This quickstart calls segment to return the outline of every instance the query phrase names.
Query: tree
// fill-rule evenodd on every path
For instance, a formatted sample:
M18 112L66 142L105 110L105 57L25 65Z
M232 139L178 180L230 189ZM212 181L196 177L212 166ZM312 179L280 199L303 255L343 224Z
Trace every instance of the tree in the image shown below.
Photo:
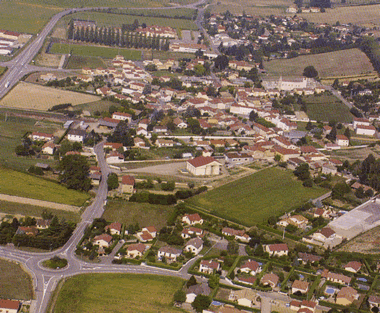
M229 241L227 246L227 250L228 254L233 255L234 255L238 254L239 248L239 244L237 242L233 241Z
M58 168L61 172L59 178L61 182L65 184L70 189L74 189L82 191L88 191L91 187L91 180L89 177L89 166L87 160L84 156L78 155L65 155L61 160L59 164Z
M228 65L229 64L229 60L227 56L225 55L220 55L216 57L214 61L215 67L220 70L224 70Z
M318 72L317 71L314 67L315 66L308 66L304 68L303 75L306 77L310 78L314 78L318 76Z
M116 173L111 173L108 177L107 181L108 189L108 190L112 190L118 188L119 186L118 177Z
M178 290L174 295L173 299L174 299L175 302L179 302L182 303L186 301L186 293L182 290Z
M205 310L209 307L211 303L211 299L207 296L203 295L199 294L201 295L197 295L192 304L192 307L199 313Z
M217 274L215 274L211 276L208 281L208 286L213 289L217 288L218 284L219 286L219 282L220 276Z
M295 176L297 176L299 180L305 181L309 179L310 177L309 165L307 163L303 163L298 166L297 167L294 172L293 172Z
M195 275L192 275L189 280L188 280L186 284L187 288L191 287L189 286L197 285L197 282L195 277L193 276Z
M254 121L259 117L257 113L253 110L252 110L249 115L249 119L252 123Z
M349 139L350 139L351 135L350 130L348 127L345 129L344 135Z

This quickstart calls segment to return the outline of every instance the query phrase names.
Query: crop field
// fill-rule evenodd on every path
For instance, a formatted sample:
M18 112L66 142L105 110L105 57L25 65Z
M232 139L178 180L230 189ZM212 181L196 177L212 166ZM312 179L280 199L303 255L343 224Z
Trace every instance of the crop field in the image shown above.
M314 66L322 78L331 77L358 76L371 74L375 74L374 68L366 55L358 49L349 49L345 50L311 55L305 55L290 59L282 59L272 60L268 62L264 62L264 66L267 71L269 76L302 76L304 68L310 65ZM355 62L347 62L347 60L355 60Z
M79 214L72 212L65 211L61 210L56 210L44 208L27 204L22 204L0 200L0 214L3 213L7 216L29 216L39 218L41 218L44 210L46 210L56 215L60 219L64 218L66 220L75 222L79 222L80 218Z
M68 189L60 184L53 182L44 179L8 169L0 168L0 193L17 196L53 202L77 206L82 206L87 199L89 199L89 195L78 191Z
M303 101L305 102L307 109L307 114L310 119L320 121L333 121L333 120L337 122L348 123L352 122L353 115L350 112L348 107L344 104L337 98L335 96L326 94L316 96L312 95L303 97Z
M71 103L72 105L76 105L95 101L100 99L99 97L85 94L48 87L22 82L20 82L17 86L0 101L0 105L7 107L25 109L41 110L45 111L55 105L65 103Z
M100 57L108 59L113 59L117 55L123 55L125 59L133 60L137 60L141 59L141 51L128 49L105 47L98 46L78 45L73 44L71 45L68 44L54 43L49 53L62 54L67 54L71 51L71 55L84 56Z
M106 67L106 64L102 58L98 57L85 56L71 55L69 59L66 68L71 69L81 69L85 67L91 68ZM48 54L51 55L53 54Z
M166 222L170 214L173 212L174 208L170 206L159 205L155 205L147 203L137 203L120 200L109 200L106 207L103 217L108 221L113 222L118 222L128 225L132 224L139 223L140 227L154 226L158 229L160 229L165 226L166 226Z
M285 14L286 8L293 3L291 0L255 0L251 1L247 0L239 0L235 1L227 0L219 0L217 5L213 5L211 9L211 13L223 13L228 10L234 14L241 14L244 12L247 14L251 14L255 16L268 16L274 14L274 15Z
M353 239L342 246L338 251L359 253L368 254L379 254L380 252L379 243L380 245L380 226L372 229L364 233L359 235Z
M179 278L151 275L119 274L85 274L83 275L78 275L68 279L63 285L58 295L53 311L55 313L95 313L112 312L116 313L121 312L130 313L135 312L144 313L159 312L163 313L180 312L184 312L176 308L171 305L174 293L182 286L183 280Z
M29 300L33 298L32 280L28 273L23 270L20 265L0 259L0 299L10 299Z
M316 198L327 191L319 187L307 188L302 186L302 182L297 180L291 171L284 170L277 168L268 168L238 180L214 189L206 193L190 199L187 202L204 209L218 216L250 226L266 221L269 217L274 215L278 216L299 206L310 199Z

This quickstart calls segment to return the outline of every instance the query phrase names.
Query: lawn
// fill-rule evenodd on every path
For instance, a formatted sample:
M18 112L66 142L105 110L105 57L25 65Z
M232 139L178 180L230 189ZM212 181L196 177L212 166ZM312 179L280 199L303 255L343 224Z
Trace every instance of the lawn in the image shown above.
M68 189L60 184L37 177L20 172L4 168L0 168L0 193L17 196L48 201L70 205L78 206L82 206L89 197L88 194L73 190Z
M31 276L23 270L20 265L0 259L0 299L10 299L29 300L33 298L33 292Z
M68 91L24 82L20 82L17 86L0 101L0 105L7 107L25 109L32 109L46 111L53 106L58 104L69 103L76 105L96 101L100 99L100 97L92 95Z
M156 205L151 204L147 203L138 203L130 202L122 200L109 200L106 207L103 217L108 221L113 222L118 222L122 223L126 225L132 224L139 223L140 227L155 226L158 230L165 226L168 218L174 209L172 206Z
M305 55L290 59L282 59L272 60L268 62L264 62L264 66L267 71L269 76L275 77L284 76L302 76L305 67L311 65L315 67L318 72L319 76L323 78L330 77L358 76L371 74L375 74L372 64L366 55L361 50L354 48L356 49L351 49L326 53L309 55ZM355 60L355 62L347 62L347 60Z
M2 201L0 199L0 213L5 213L8 215L15 216L19 215L32 217L41 218L44 210L46 210L57 216L60 219L64 218L66 220L76 222L76 223L80 221L80 215L77 213L61 210L57 210L40 207L27 204L21 204L12 202Z
M99 313L103 312L124 313L131 312L148 313L159 312L163 313L178 312L183 312L182 310L175 308L171 305L174 293L182 286L183 280L179 278L151 275L119 274L81 274L68 279L63 285L58 295L53 311L55 313Z
M4 74L7 68L5 67L0 67L0 76Z
M351 123L353 116L350 112L348 107L342 103L339 99L332 95L326 94L316 96L312 95L303 97L303 100L306 104L307 110L307 114L310 119L320 121L333 121L345 123Z
M268 168L251 175L217 188L188 200L189 203L200 207L218 216L249 226L266 221L269 217L274 215L278 216L299 206L310 199L315 198L327 192L326 190L317 187L309 188L303 187L301 181L296 180L292 172L290 171L277 168Z
M107 66L103 59L99 57L84 56L72 55L70 57L66 67L68 69L81 69L85 67L92 68L96 68L103 67L103 68L107 67Z
M50 50L50 53L61 54L67 54L71 51L71 55L81 56L85 56L100 57L108 59L113 59L117 55L123 55L125 59L134 60L141 60L141 51L137 50L133 50L127 49L106 47L71 44L71 45L67 44L55 43Z

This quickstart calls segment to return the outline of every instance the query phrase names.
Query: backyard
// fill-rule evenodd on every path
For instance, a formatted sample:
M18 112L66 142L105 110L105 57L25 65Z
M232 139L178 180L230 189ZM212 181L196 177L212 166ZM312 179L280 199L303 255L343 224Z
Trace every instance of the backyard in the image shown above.
M117 274L86 274L72 277L64 283L58 295L53 312L56 313L73 313L128 312L148 313L153 312L169 313L174 312L184 312L171 306L171 303L175 292L182 287L183 281L179 278L151 275Z
M269 168L240 179L190 199L187 203L206 210L218 216L249 226L264 222L271 216L276 215L278 216L299 206L310 199L315 198L327 192L326 190L317 187L309 188L303 187L301 181L296 180L292 172L287 170L283 170L278 168Z

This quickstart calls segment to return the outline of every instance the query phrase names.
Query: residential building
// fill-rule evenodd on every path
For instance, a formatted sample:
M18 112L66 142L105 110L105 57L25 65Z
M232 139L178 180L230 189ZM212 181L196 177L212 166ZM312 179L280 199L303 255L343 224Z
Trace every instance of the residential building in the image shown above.
M301 294L306 294L308 292L309 288L309 283L307 281L295 280L292 285L292 293L294 294L298 292L303 293Z
M182 217L182 222L189 225L203 224L203 220L198 213L193 213L195 214L186 214L186 215Z
M114 112L112 115L112 119L124 121L128 121L129 124L132 120L132 115L127 113L118 112Z
M195 285L188 287L188 288L186 292L186 303L191 303L195 300L196 296L201 294L207 296L211 293L211 289L210 288L206 282L201 282L203 283Z
M232 236L237 240L239 240L243 242L249 242L251 238L246 234L244 230L236 230L231 228L225 227L222 230L222 234L226 236Z
M203 240L197 237L197 238L190 239L186 244L184 250L187 252L191 252L196 255L198 255L203 248Z
M21 306L21 302L19 301L4 299L0 299L0 312L9 313L18 313Z
M261 268L258 262L257 262L253 260L248 260L240 267L240 271L246 273L248 273L253 276L261 272Z
M361 267L362 267L362 263L355 261L351 261L345 265L344 268L345 270L353 273L358 273L356 272L360 271Z
M146 250L147 250L147 246L146 245L141 243L136 243L138 244L132 244L126 248L128 249L126 250L127 254L126 256L129 258L133 258L142 257Z
M16 235L20 235L35 236L38 234L38 230L36 226L19 226L16 232Z
M109 230L111 235L120 235L121 233L122 224L117 222L115 222L108 225L105 227L105 231Z
M312 238L317 241L324 242L327 240L332 239L334 239L336 235L334 231L330 228L329 227L325 227L320 230L316 232L312 235Z
M287 244L270 244L265 246L265 251L269 253L270 256L279 256L288 255L289 250Z
M337 135L336 138L336 144L340 146L341 147L345 147L349 146L349 140L346 136L342 135Z
M135 178L132 176L128 175L124 175L122 178L121 185L120 183L121 188L121 192L124 193L128 193L130 194L134 193L135 182Z
M276 287L279 281L279 277L275 274L271 273L267 273L262 277L261 282L264 285L269 285L272 289Z
M356 300L357 300L359 296L357 291L351 287L344 287L337 293L336 300L336 304L342 305L346 306L351 304Z
M212 157L209 157L199 156L186 162L186 168L192 175L197 176L212 176L219 175L221 171L221 163Z
M107 234L100 234L102 235L95 236L93 239L93 241L94 245L98 245L99 247L108 248L110 245L113 239L111 235Z
M165 247L161 247L158 251L158 257L160 261L164 256L168 263L172 262L176 262L178 257L181 255L182 251L183 250L178 249L168 246L163 246Z
M200 264L199 271L200 272L208 274L212 274L220 269L220 263L217 262L213 260L202 260Z
M203 234L203 230L199 228L191 227L187 228L184 228L181 233L181 237L185 239L188 239L194 236L202 236Z
M67 134L68 136L68 140L70 141L79 142L83 142L86 137L86 131L79 129L70 129Z

